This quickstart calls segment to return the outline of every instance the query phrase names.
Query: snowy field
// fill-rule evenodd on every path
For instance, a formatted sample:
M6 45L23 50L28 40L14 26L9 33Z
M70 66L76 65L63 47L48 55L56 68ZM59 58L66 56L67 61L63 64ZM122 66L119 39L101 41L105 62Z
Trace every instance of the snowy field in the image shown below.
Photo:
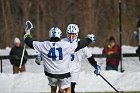
M26 65L26 71L25 73L15 74L13 76L12 71L12 67L9 61L10 60L3 60L3 73L0 74L0 84L1 84L0 88L0 92L5 93L9 92L10 93L17 92L15 93L30 92L28 93L33 92L39 93L50 92L50 88L48 85L48 81L46 76L44 75L43 70L43 66L38 66L34 61L34 59L29 59ZM100 64L102 69L101 74L115 87L119 90L124 91L128 91L132 93L140 93L140 92L137 91L140 91L140 63L139 58L135 57L131 58L123 58L123 68L125 71L126 72L122 73L114 71L105 71L105 58L95 58L99 65ZM94 73L94 68L88 64L87 60L83 60L82 65L81 71L79 77L79 82L77 86L76 87L76 91L79 92L96 92L94 93L103 92L107 93L111 92L115 92L114 91L100 76L96 76ZM135 53L136 47L127 46L123 46L123 53ZM89 49L94 53L92 54L101 54L102 52L102 48L96 47L92 48ZM0 49L0 55L8 55L10 50L10 48L5 48L7 49ZM37 53L35 51L31 49L27 49L29 55L33 55Z

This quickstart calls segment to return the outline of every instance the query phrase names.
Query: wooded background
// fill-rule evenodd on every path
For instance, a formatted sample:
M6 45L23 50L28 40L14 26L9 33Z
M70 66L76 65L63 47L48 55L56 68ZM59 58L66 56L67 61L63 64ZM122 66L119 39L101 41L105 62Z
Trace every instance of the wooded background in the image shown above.
M0 0L0 48L4 48L8 46L12 47L14 38L17 37L21 38L23 37L24 25L27 20L29 20L33 23L34 27L32 32L33 38L37 39L38 40L44 40L48 39L48 32L51 27L56 26L60 27L63 33L63 37L66 37L66 28L69 23L75 23L79 26L80 30L79 37L82 38L86 36L86 35L90 33L94 33L96 35L97 39L96 44L94 45L98 46L103 47L107 42L109 36L114 36L116 39L118 44L119 42L119 0ZM137 17L140 13L140 0L122 0L122 43L128 45L137 45L133 32L136 30L136 19Z

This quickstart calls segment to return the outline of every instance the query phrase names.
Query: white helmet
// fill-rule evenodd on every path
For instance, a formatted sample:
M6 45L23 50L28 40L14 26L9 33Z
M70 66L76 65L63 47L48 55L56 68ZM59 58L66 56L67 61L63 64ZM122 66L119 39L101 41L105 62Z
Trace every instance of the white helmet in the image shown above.
M78 25L74 24L69 24L67 28L67 35L68 33L72 34L76 34L78 37L78 34L79 30Z
M49 31L49 37L51 38L52 37L56 37L61 38L61 34L62 34L61 30L57 27L52 27Z

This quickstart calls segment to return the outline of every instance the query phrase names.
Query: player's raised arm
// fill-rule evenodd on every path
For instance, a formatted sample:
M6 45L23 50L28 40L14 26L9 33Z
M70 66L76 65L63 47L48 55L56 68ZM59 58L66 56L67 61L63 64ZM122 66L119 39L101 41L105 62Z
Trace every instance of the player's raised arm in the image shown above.
M87 46L92 43L95 43L96 39L96 36L94 34L91 34L87 35L87 37L85 39L81 40L78 42L78 46L75 51L75 52L82 48L86 47ZM101 70L101 68L97 63L95 60L93 55L91 55L91 56L87 58L89 62L95 69L94 73L97 75L99 75ZM86 51L87 53L87 50ZM88 56L89 56L89 55L88 54Z
M76 47L75 52L87 46L92 43L95 43L96 39L96 36L94 34L91 34L87 35L87 37L79 41L78 44L77 49Z

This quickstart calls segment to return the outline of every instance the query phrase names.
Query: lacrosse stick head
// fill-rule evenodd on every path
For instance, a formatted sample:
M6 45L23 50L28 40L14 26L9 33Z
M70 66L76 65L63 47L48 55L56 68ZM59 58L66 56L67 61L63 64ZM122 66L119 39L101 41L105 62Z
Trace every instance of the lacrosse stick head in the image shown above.
M33 27L32 23L28 20L27 22L26 20L25 29L25 33L31 34L30 33L30 31Z

